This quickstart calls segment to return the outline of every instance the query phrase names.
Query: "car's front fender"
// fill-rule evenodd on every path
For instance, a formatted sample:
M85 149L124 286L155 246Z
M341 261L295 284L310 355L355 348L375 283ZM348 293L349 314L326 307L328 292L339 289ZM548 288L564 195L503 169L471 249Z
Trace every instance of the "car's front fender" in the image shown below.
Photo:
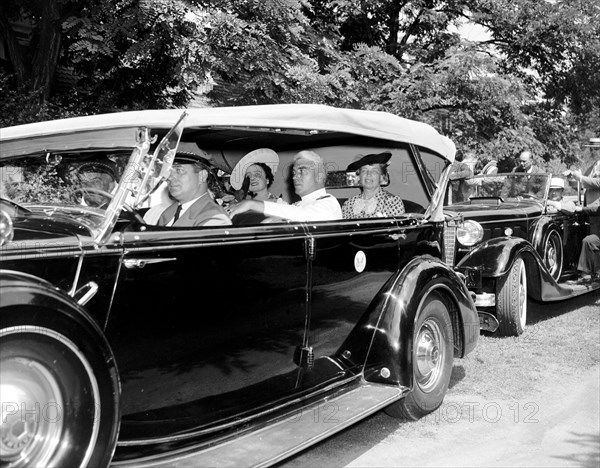
M517 255L521 255L524 252L535 254L534 250L528 241L519 237L497 237L481 243L463 257L456 267L460 272L460 268L475 268L480 269L482 277L500 277L506 274L513 263Z
M457 271L475 270L480 272L481 278L499 279L508 273L516 258L523 257L525 261L529 282L528 295L537 300L550 301L564 299L573 295L572 289L561 286L551 276L538 253L526 239L515 237L499 237L488 240L479 245L462 258L456 266Z

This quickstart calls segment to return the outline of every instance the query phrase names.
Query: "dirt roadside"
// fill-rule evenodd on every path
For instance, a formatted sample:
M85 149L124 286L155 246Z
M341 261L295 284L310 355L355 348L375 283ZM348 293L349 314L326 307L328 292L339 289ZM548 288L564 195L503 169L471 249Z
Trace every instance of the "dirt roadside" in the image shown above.
M456 361L453 373L454 388L450 389L441 408L417 422L399 422L380 412L360 423L283 463L281 467L518 467L600 467L600 319L600 293L594 294L552 305L533 304L530 308L532 320L530 334L514 339L484 339L482 348L473 360L481 362L480 369L467 366L465 375L460 359ZM507 383L506 367L494 374L494 360L512 360L518 363L513 372L519 384ZM505 350L520 346L523 359L517 359ZM486 378L485 386L480 383Z
M580 382L572 382L567 386L555 385L523 402L506 402L489 401L476 396L449 397L439 413L429 422L430 427L414 432L409 429L395 432L374 447L364 452L348 463L347 467L395 467L399 466L418 467L462 466L467 467L506 467L529 466L552 467L577 466L598 467L600 462L600 406L600 366L580 377Z

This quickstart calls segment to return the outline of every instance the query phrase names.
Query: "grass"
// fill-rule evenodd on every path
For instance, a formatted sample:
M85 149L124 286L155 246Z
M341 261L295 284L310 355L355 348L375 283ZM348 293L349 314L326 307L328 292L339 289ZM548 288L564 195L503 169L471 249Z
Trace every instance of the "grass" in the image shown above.
M600 363L600 292L596 292L559 303L548 303L542 304L529 301L528 322L524 333L518 337L501 337L481 335L477 348L472 354L461 360L455 360L450 392L458 394L464 393L479 395L489 398L513 398L518 399L544 388L549 381L560 382L587 370Z

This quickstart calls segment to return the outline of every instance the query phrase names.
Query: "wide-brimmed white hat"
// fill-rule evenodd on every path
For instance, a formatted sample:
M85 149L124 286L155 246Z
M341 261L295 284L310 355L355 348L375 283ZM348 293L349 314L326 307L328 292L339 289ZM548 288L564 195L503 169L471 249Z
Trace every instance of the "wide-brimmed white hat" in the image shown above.
M565 188L565 184L564 179L563 179L559 177L552 177L551 179L550 188L559 188L563 189Z
M260 163L266 164L275 175L279 164L279 158L276 152L268 148L260 148L255 150L254 150L247 154L237 163L232 172L230 178L230 184L235 190L239 190L242 186L245 174L248 167L253 164Z

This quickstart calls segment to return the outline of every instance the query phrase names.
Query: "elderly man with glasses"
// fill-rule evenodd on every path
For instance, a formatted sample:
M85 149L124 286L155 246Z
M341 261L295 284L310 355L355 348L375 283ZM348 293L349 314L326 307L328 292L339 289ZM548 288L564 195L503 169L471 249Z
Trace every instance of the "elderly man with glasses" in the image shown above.
M254 200L244 200L232 207L231 212L232 217L251 211L263 214L267 217L277 218L294 221L315 221L341 219L342 215L340 204L337 199L326 191L325 186L327 175L327 171L322 157L313 151L304 150L296 154L293 160L293 182L295 193L301 197L300 201L290 205L268 201Z

